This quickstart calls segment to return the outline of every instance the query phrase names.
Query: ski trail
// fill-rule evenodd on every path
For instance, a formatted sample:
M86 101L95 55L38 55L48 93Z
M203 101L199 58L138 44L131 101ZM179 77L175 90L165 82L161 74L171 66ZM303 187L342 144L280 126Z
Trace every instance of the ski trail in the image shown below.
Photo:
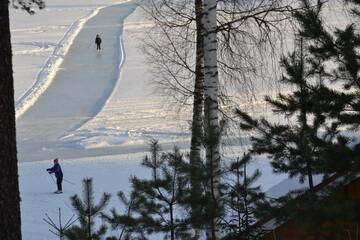
M17 125L18 154L20 161L31 161L49 158L55 154L67 151L69 146L65 146L60 137L65 135L71 130L78 128L98 114L106 103L113 92L120 75L120 71L125 61L125 51L122 37L124 20L136 9L137 5L133 0L103 8L89 15L87 21L83 19L76 35L69 33L72 37L66 49L67 53L58 58L58 63L50 73L44 69L44 77L38 77L44 80L37 84L39 90L30 92L27 96L23 98L25 103L18 114ZM96 51L93 45L89 46L89 41L93 42L94 37L98 32L103 39L102 49L100 52Z
M71 25L57 45L52 54L48 59L41 70L37 74L35 82L16 102L16 120L37 101L41 94L45 92L51 84L57 72L63 61L64 56L67 54L74 40L81 30L86 22L90 19L97 15L103 7L99 7L84 17L71 24Z
M97 116L106 104L109 102L117 84L120 81L121 69L125 61L126 55L122 34L119 37L120 42L119 47L119 52L121 56L119 56L118 72L117 76L117 80L112 83L109 87L107 92L103 94L103 100L98 102L100 103L99 104L93 108L93 112L92 116L82 121L71 128L67 131L74 131L80 128L87 123ZM67 136L67 132L59 138L62 139Z
M35 80L34 84L21 95L16 101L15 109L16 111L16 119L17 119L32 106L33 106L38 99L48 88L51 84L59 69L62 63L64 58L68 52L75 39L83 28L86 22L97 15L99 11L108 6L102 6L95 9L88 14L74 22L70 26L53 51L51 55L37 74ZM134 1L132 0L121 0L113 4L117 5Z

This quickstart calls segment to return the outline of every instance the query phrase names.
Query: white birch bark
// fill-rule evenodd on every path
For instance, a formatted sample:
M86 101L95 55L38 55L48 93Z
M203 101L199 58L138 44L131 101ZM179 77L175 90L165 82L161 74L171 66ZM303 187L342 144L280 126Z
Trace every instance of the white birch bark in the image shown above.
M220 161L219 144L220 132L219 119L218 93L219 85L217 61L217 12L216 14L217 6L217 0L204 0L204 13L203 17L204 35L204 68L205 72L204 93L205 100L204 109L204 113L206 145L206 156L208 164L211 166L211 196L218 207L219 206L220 194L219 183ZM213 217L211 224L211 232L207 233L209 239L215 240L220 238L220 233L217 227L217 218ZM217 207L215 205L215 215Z

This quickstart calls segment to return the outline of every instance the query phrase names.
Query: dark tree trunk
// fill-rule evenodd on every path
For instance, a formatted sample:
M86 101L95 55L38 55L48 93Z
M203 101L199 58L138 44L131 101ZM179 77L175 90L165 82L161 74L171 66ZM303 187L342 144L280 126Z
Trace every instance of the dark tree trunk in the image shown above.
M201 213L200 215L201 208L199 203L201 195L201 191L200 186L197 169L201 164L202 160L201 157L201 153L203 141L203 120L204 98L204 54L203 31L202 19L203 5L203 0L195 0L196 28L196 63L195 74L194 95L193 108L192 131L190 153L190 162L193 167L191 173L192 197L192 215L193 223L195 231L195 239L198 238L199 230L201 223Z
M195 163L201 162L201 150L203 138L203 119L204 97L204 50L203 35L202 16L203 6L202 0L195 0L196 22L196 64L195 75L194 94L193 109L192 130L190 160Z
M307 122L307 115L306 106L304 103L304 95L301 100L301 109L300 118L301 122L300 141L300 145L301 157L302 159L305 163L306 172L307 172L309 188L312 189L314 186L312 175L312 168L311 159L309 155L308 150L309 146L307 145L308 137L308 133L307 135L309 128ZM302 85L301 90L301 91L302 96L304 91Z
M20 240L21 238L20 200L18 181L17 157L16 144L15 119L14 94L14 91L12 71L12 58L10 36L8 0L0 0L0 85L0 217L0 240Z
M174 215L173 205L171 203L169 207L170 217L170 226L171 240L175 240L175 230Z
M301 106L300 113L301 128L300 137L300 148L302 160L306 163L306 172L307 172L309 188L312 189L314 186L312 175L312 166L309 151L309 147L307 143L308 141L308 135L309 127L307 123L307 105L305 99L306 98L305 89L304 63L303 48L303 40L301 37L300 42L300 62L302 71L302 75L301 77L303 82L304 82L300 87L301 97L300 101Z

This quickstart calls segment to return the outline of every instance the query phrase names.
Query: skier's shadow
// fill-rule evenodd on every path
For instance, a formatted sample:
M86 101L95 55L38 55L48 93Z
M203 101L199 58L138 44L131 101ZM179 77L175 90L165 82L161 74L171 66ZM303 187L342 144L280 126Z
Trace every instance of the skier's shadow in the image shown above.
M104 50L99 50L101 51L97 50L96 57L97 59L101 59L102 58L102 54L100 53Z

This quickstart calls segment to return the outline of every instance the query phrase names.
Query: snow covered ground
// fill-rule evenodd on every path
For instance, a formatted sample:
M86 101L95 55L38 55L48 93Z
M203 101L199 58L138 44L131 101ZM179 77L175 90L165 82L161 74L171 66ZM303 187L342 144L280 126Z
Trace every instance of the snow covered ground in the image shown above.
M61 138L69 132L73 131L93 117L100 111L111 93L118 79L120 69L124 60L124 53L122 45L122 27L123 21L137 6L133 3L123 3L102 9L85 23L82 29L74 39L67 54L62 57L61 68L56 71L46 91L36 98L36 102L26 111L17 118L17 133L19 153L19 158L28 161L45 159L63 152L68 152L72 150ZM93 39L98 32L103 37L103 48L100 53L94 49Z
M19 168L20 172L20 187L22 202L21 206L22 214L22 225L24 240L45 240L56 239L48 230L49 226L41 219L47 214L54 219L57 219L58 208L61 208L63 220L70 218L74 212L70 203L69 197L75 194L81 195L81 183L83 178L88 177L92 177L94 181L94 188L97 201L103 192L107 192L112 194L112 198L107 210L114 208L121 209L119 200L115 194L120 190L129 193L130 187L128 180L130 176L135 175L146 179L151 173L145 169L140 164L142 159L146 153L135 153L133 154L127 154L108 156L77 159L63 160L60 162L64 172L64 181L63 183L64 193L60 195L52 194L56 189L55 184L45 169L51 166L51 161L29 162L20 164ZM258 163L256 167L259 167L265 170L263 179L259 182L263 187L265 191L282 180L282 176L277 177L272 175L268 165L264 161ZM109 234L116 234L109 230ZM252 166L249 170L251 172Z
M52 165L50 161L22 163L19 168L20 172L20 187L22 202L21 206L23 237L24 240L44 240L57 239L48 231L49 226L42 220L46 214L57 220L58 208L61 208L64 221L73 215L73 211L70 202L69 197L77 193L81 196L81 182L84 177L93 177L94 181L94 189L96 193L96 199L99 199L102 192L107 192L112 194L112 200L109 207L115 207L120 204L115 194L120 190L127 191L129 188L128 179L130 175L142 175L147 176L147 174L139 165L142 154L133 154L135 155L118 156L103 158L103 157L87 159L76 159L60 161L64 172L64 178L73 184L63 181L64 193L60 195L52 194L57 189L49 174L44 170Z
M148 25L139 8L125 19L134 7L130 2L100 9L92 14L97 7L82 5L83 15L78 19L86 19L79 28L78 32L69 35L72 23L70 22L57 37L52 36L53 45L47 51L42 47L33 47L41 52L41 56L34 54L34 50L29 49L15 61L15 72L29 66L26 59L33 63L39 57L39 63L24 71L24 76L15 74L17 96L22 96L27 91L34 101L26 104L26 98L18 97L17 106L25 106L17 118L19 159L20 179L23 236L25 240L54 239L42 219L46 213L55 218L60 207L65 220L73 214L69 199L72 194L81 193L81 182L84 177L93 177L96 196L100 196L101 192L110 192L113 196L110 207L116 207L119 202L116 197L116 192L129 190L128 178L132 175L145 177L149 174L139 165L147 149L146 143L149 139L156 138L161 140L164 148L169 149L176 143L188 147L189 133L188 127L189 111L179 111L168 102L168 98L155 94L151 81L150 70L140 49L144 31ZM64 195L54 195L55 185L45 169L52 165L50 159L60 157L66 179L76 184L74 185L64 181ZM256 164L265 170L263 188L267 189L282 180L282 175L278 178L270 177L271 171L266 162ZM93 37L99 30L104 39L104 51L97 54L92 45ZM40 89L45 81L49 83L38 96L31 85L40 79ZM60 58L61 64L49 67L40 63L49 62ZM112 68L111 74L104 76L101 68L96 70L96 65L107 69ZM34 37L34 41L41 42L42 36L23 35L23 39ZM94 97L95 93L99 95L99 101L94 103L90 98L84 101L85 97ZM66 45L57 43L63 39L72 39ZM36 76L35 71L41 71L45 73L43 77ZM106 90L90 92L95 88L100 89L102 86ZM13 31L13 40L21 38ZM120 26L125 18L124 33ZM31 83L26 83L25 79L36 79ZM44 32L45 37L51 36L51 32ZM77 102L72 95L82 100ZM54 51L61 52L58 57ZM24 98L25 104L19 104ZM73 17L75 23L80 21ZM87 19L90 13L94 16ZM70 105L69 100L75 102Z
M30 26L26 25L27 15L17 18L18 11L14 11L12 29L15 55L14 60L17 113L17 125L19 160L21 197L23 235L25 240L54 239L42 219L47 212L51 217L56 217L57 209L61 208L65 218L71 216L73 212L70 206L69 196L81 192L81 180L85 177L93 177L97 194L105 191L113 194L112 207L118 202L115 196L117 191L129 189L128 178L132 175L147 176L139 164L147 148L145 143L151 138L167 139L187 142L189 135L185 118L181 119L174 109L165 108L164 98L154 94L150 81L149 69L140 50L141 37L148 24L144 19L139 9L128 18L125 17L135 9L133 2L103 7L111 2L95 2L88 5L80 0L77 6L62 6L49 3L49 12L61 9L62 13L53 23L45 20L54 13L34 15L40 19ZM51 161L45 161L57 157L67 160L61 160L66 178L76 185L64 182L64 195L52 195L55 185L44 169L51 165ZM100 33L104 42L102 52L97 53L92 43L96 33ZM42 29L42 34L34 35L31 29ZM33 44L25 45L20 44L22 37ZM126 18L123 34L122 22ZM51 44L44 44L46 38ZM62 22L60 16L67 20ZM174 145L168 143L169 148ZM43 24L47 26L37 26Z
M48 230L48 226L42 220L46 213L55 218L59 207L63 210L64 218L72 216L69 196L81 192L81 180L85 177L93 177L97 197L102 192L108 192L113 195L111 207L117 206L116 192L120 190L129 191L128 178L132 175L147 177L148 173L139 165L147 150L146 142L153 138L159 139L164 149L170 149L175 143L186 149L190 137L188 121L191 115L187 109L178 110L175 105L171 105L168 98L156 94L151 83L150 69L140 49L145 30L149 25L139 8L135 9L134 1L120 0L75 0L68 2L60 0L48 0L46 9L31 17L20 11L11 10L11 23L14 58L15 93L17 112L17 124L21 197L23 240L44 240L55 239ZM264 190L272 189L273 194L281 194L283 187L271 188L285 178L281 175L274 175L266 160L260 159L250 168L259 168L264 172L260 182ZM53 195L55 184L45 171L51 164L50 160L56 157L60 158L66 179L75 184L64 182L64 195ZM104 40L102 53L97 53L93 44L96 33L100 33ZM234 157L241 152L242 148L232 148L228 155ZM284 182L282 186L298 185L293 182Z
M81 29L81 23L101 8L125 0L75 0L71 1L51 0L46 0L46 9L39 11L33 15L29 15L23 11L10 8L11 27L14 67L14 77L16 81L15 92L15 98L17 100L29 90L31 90L32 85L40 78L39 73L48 67L44 64L53 55L59 55L58 49L62 49L71 42L71 38L75 36L77 31Z
M123 66L116 86L112 94L100 112L95 117L75 131L62 138L73 145L87 150L94 151L106 148L116 148L131 152L143 149L149 139L155 138L160 140L163 143L171 146L171 142L187 142L189 138L188 124L189 112L178 112L175 106L170 106L167 98L155 93L154 87L151 83L152 78L150 69L141 50L144 33L149 23L145 21L142 11L139 7L135 12L128 17L125 22L123 39L125 52L125 61Z
M167 99L156 94L151 83L150 70L140 49L145 30L149 24L145 21L140 9L127 20L123 35L122 22L134 9L136 3L130 2L99 9L81 18L87 20L81 22L81 30L71 34L67 30L65 35L71 35L71 41L66 45L59 44L56 51L63 54L59 57L56 53L50 57L45 66L39 73L45 75L36 79L41 83L30 88L17 102L17 125L19 157L21 161L45 160L55 156L68 158L81 157L144 151L146 143L150 138L158 138L171 148L173 141L188 147L189 132L187 119L190 119L188 113L183 111L179 113L169 105ZM99 53L94 50L93 38L97 32L103 37L103 50ZM16 80L18 92L22 86L21 82Z

